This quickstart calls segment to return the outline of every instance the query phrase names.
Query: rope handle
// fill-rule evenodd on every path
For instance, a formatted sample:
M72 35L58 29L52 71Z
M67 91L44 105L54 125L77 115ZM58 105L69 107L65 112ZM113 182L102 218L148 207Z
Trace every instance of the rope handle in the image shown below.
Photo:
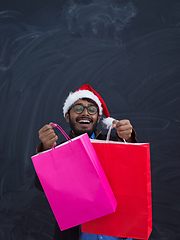
M110 126L107 134L106 141L109 141L110 140L110 136L112 128L113 128L113 124L110 125L112 126ZM123 137L123 142L126 143L126 141Z
M64 136L67 140L69 143L71 140L71 139L67 134L58 124L54 123L50 123L50 125L55 127L60 130L60 131ZM52 148L55 148L55 145L54 142Z

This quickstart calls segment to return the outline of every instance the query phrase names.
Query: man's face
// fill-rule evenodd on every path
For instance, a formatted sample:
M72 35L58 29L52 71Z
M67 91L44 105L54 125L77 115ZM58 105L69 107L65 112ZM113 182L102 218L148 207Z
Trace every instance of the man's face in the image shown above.
M88 113L87 108L85 108L83 112L79 114L75 113L73 108L72 106L68 114L67 112L65 116L67 123L68 121L73 132L76 136L80 135L84 133L88 133L89 137L90 137L96 128L100 120L100 115L99 117L98 111L96 114L92 115ZM91 106L94 105L93 103L89 102L86 100L78 99L73 105L79 104L85 107Z

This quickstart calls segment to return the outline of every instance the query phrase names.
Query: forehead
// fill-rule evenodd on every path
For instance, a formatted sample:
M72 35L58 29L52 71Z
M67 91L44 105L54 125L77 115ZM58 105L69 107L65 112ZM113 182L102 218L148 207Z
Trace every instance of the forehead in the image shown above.
M76 103L75 101L73 105L77 104L81 104L85 106L94 105L96 104L92 104L94 103L88 101L84 99L80 99L76 101Z

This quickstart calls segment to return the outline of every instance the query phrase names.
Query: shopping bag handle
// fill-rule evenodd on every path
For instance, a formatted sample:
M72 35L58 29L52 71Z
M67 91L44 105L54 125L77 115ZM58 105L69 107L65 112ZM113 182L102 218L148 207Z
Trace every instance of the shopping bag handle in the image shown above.
M54 123L50 123L50 125L55 127L61 131L61 132L67 140L68 142L73 141L71 139L67 134L58 124ZM54 142L52 148L55 148L55 145Z
M106 139L107 143L110 139L110 135L113 127L113 125L112 123L108 131ZM126 143L126 141L127 140L123 139L123 142Z

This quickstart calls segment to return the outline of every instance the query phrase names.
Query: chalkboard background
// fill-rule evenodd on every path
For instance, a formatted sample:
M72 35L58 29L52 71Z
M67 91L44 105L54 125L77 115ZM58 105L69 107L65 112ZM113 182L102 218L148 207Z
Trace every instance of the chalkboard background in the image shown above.
M51 240L54 228L54 218L44 195L37 190L34 185L34 171L31 160L38 142L38 131L43 125L51 121L59 123L68 133L69 129L63 117L62 108L65 99L70 91L76 91L83 83L88 83L99 92L104 99L112 116L118 119L129 118L136 130L139 142L150 142L151 150L153 213L153 230L150 240L180 240L180 234L180 119L180 80L180 0L80 0L63 0L59 1L47 0L30 1L24 0L1 0L0 5L0 122L1 129L0 160L0 240ZM59 134L59 141L63 139Z

